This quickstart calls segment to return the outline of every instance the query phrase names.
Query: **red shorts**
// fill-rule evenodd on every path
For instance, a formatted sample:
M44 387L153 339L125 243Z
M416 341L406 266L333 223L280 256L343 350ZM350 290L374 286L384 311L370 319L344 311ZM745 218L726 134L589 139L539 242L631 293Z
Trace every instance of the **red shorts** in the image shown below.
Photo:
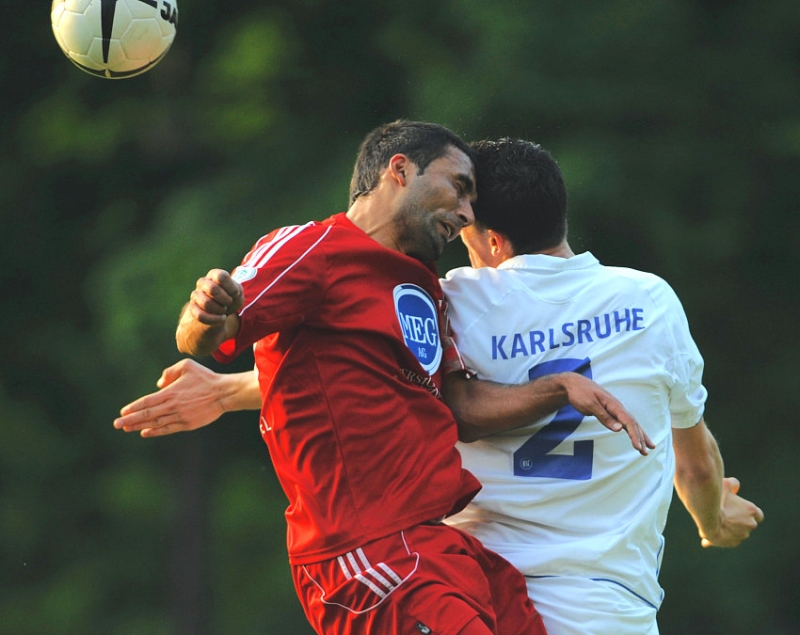
M354 551L321 563L292 566L295 587L309 621L320 635L457 635L474 617L479 617L492 632L498 635L545 635L546 631L538 614L528 596L524 577L509 563L464 532L444 525L419 525L394 535L370 543Z

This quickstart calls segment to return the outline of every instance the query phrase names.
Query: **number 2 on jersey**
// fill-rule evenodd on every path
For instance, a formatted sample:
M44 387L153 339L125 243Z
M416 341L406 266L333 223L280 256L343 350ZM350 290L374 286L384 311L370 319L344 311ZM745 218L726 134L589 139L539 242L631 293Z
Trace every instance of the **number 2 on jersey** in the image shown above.
M590 480L592 475L593 453L593 440L576 441L573 445L573 454L550 454L553 450L575 431L583 420L583 416L569 404L558 411L551 422L530 437L513 455L514 476L538 477L574 480ZM545 362L529 369L529 380L546 375L563 372L575 372L592 379L590 359L565 358Z

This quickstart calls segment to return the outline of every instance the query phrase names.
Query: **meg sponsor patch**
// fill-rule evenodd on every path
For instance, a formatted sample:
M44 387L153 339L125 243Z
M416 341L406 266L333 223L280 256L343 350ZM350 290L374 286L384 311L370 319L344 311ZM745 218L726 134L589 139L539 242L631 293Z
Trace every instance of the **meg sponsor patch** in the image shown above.
M425 370L431 375L438 369L442 355L442 349L439 333L438 315L434 301L422 288L412 284L402 284L394 288L393 295L395 308L405 342Z

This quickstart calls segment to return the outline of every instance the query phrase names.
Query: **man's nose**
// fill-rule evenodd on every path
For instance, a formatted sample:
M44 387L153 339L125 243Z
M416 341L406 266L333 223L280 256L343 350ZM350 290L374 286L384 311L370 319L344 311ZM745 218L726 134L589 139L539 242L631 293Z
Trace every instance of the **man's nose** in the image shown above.
M475 218L473 210L471 201L467 200L462 203L462 204L457 212L457 215L461 223L462 227L471 225L475 222Z

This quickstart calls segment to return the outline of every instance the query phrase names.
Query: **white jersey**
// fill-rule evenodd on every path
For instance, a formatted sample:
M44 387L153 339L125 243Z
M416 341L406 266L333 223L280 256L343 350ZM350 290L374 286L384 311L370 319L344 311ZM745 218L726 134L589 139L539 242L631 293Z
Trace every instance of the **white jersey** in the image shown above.
M622 402L657 445L646 457L637 454L625 432L612 433L593 418L585 418L569 406L549 417L514 430L459 447L466 466L485 486L468 508L448 522L471 533L514 564L528 577L561 576L594 580L619 588L656 610L664 597L657 578L663 551L663 531L673 491L674 461L670 428L694 426L702 417L707 392L701 384L703 361L692 338L682 306L670 286L657 276L629 269L602 266L589 252L566 259L542 255L519 255L494 268L462 268L451 271L443 282L455 339L468 367L481 378L516 385L541 375L571 370L592 378Z

